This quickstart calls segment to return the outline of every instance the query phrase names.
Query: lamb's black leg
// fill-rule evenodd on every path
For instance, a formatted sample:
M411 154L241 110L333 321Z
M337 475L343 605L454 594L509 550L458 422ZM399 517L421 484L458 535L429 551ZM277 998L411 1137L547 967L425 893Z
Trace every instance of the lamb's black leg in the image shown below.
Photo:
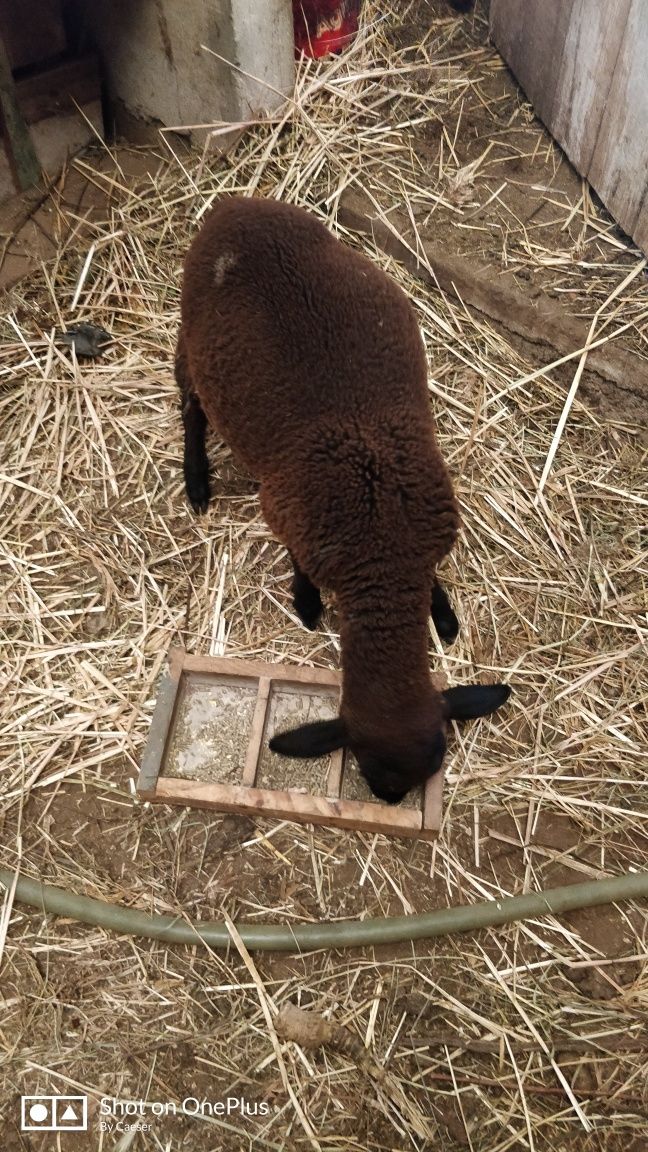
M182 414L184 429L184 474L187 497L194 511L198 514L207 512L210 497L209 468L205 445L206 418L197 397L193 394L186 397L183 405Z
M177 347L175 363L175 374L181 395L181 410L184 429L184 475L187 498L196 514L206 512L210 497L208 460L206 452L205 439L207 421L198 398L192 389L187 363L181 337Z
M310 630L314 630L317 626L323 608L319 590L301 570L290 553L294 571L294 575L292 587L294 608L304 626Z
M459 629L458 621L445 591L435 578L433 583L431 605L431 616L439 637L443 640L451 643L456 639Z

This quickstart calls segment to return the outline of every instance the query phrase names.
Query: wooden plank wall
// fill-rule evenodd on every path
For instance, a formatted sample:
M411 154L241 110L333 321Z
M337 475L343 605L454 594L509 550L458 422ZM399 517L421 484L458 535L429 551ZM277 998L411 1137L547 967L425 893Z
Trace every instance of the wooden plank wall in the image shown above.
M648 0L491 0L491 34L494 42L527 95L537 113L582 176L586 177L616 220L644 251L648 253Z

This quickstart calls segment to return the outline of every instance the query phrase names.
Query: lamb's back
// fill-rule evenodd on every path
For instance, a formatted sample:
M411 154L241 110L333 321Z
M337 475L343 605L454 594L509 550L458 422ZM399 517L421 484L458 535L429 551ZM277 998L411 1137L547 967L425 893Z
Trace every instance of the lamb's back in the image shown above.
M221 202L209 216L186 257L182 299L182 329L192 380L207 415L243 459L267 469L284 450L289 436L328 422L348 428L380 423L387 414L405 409L424 431L431 426L427 389L425 354L415 315L404 293L366 258L338 241L310 213L275 201L234 198Z

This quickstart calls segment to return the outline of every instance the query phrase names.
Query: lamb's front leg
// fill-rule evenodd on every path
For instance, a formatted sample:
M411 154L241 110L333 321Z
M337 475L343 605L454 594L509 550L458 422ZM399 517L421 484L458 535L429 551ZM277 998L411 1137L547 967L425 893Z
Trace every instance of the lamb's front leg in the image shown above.
M445 591L435 578L432 587L431 612L432 619L439 637L450 644L456 639L459 629L458 621Z
M293 565L294 573L292 588L294 608L304 626L310 630L315 630L321 615L323 607L319 590L311 581L307 575L302 572L294 558L290 552L290 557Z

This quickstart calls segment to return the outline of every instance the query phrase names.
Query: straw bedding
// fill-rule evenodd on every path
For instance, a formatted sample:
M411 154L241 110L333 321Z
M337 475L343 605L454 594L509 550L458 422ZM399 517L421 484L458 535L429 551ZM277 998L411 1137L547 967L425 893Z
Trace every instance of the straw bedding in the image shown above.
M87 216L65 206L65 186L50 197L64 224L57 257L13 290L0 353L0 508L3 566L0 832L3 858L31 874L108 901L194 917L284 921L420 911L646 866L646 430L617 410L574 403L545 468L577 362L528 379L555 356L528 358L460 300L434 291L366 241L353 238L405 288L416 307L429 351L431 401L461 504L464 533L443 574L461 618L461 638L444 652L430 632L431 663L451 681L507 678L516 690L503 713L455 733L449 750L444 828L435 847L326 830L138 806L132 793L165 654L173 641L201 651L336 666L339 656L334 605L316 634L305 633L291 611L289 558L265 528L252 486L213 441L214 497L208 516L196 520L183 502L179 407L171 371L182 255L209 203L226 192L275 196L306 205L335 228L341 193L358 186L385 210L395 206L497 275L507 267L610 332L619 318L633 321L623 343L646 356L646 296L642 260L560 158L488 45L483 15L457 22L437 5L368 5L362 34L345 57L301 67L294 99L271 123L249 126L226 154L187 153L171 133L147 159L148 175L128 177L129 154L86 154L74 167L103 192L103 209ZM3 972L0 1023L0 1097L7 1149L27 1147L17 1133L19 1092L88 1092L92 1136L65 1138L67 1148L169 1149L320 1148L327 1152L444 1146L477 1150L643 1148L648 1077L646 908L627 906L522 924L469 937L341 955L249 957L235 932L228 956L125 939L32 913L6 899L0 929ZM269 1104L267 1115L153 1117L150 1133L99 1134L100 1096L164 1101L244 1099ZM274 1013L293 1001L353 1033L388 1075L372 1077L354 1047L311 1049L276 1038ZM87 318L111 331L115 343L100 361L77 363L52 330Z

